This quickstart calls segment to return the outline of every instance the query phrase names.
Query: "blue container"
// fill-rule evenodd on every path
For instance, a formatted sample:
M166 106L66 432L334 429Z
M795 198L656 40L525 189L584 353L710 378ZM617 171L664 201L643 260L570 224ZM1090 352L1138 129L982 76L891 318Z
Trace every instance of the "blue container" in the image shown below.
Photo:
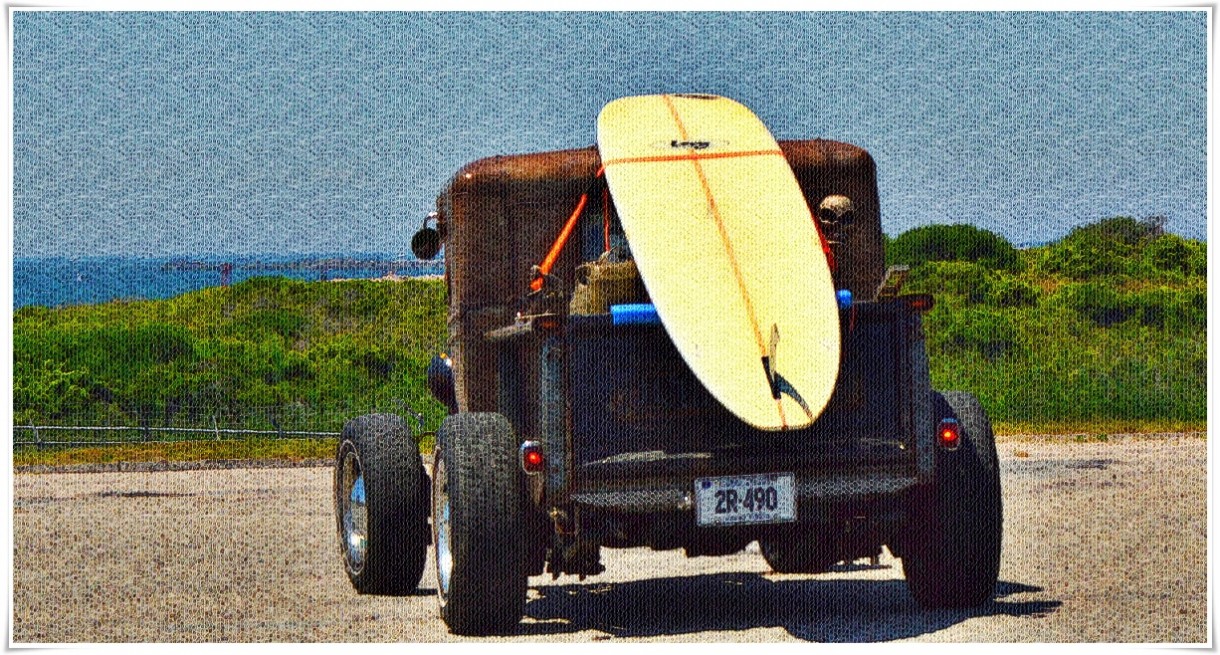
M618 304L610 307L613 325L657 325L661 323L654 304Z

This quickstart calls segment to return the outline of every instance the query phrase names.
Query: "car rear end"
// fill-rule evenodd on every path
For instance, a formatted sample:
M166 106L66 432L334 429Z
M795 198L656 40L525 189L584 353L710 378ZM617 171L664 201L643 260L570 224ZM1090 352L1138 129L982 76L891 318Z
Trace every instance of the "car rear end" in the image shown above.
M809 429L767 433L748 427L716 402L687 368L660 325L615 325L609 314L563 315L541 330L529 317L531 269L546 253L601 164L595 148L483 159L460 170L438 202L450 296L448 353L452 356L457 405L461 412L495 412L507 417L522 442L530 442L545 463L528 479L534 504L561 533L571 529L602 545L687 546L689 552L720 552L769 527L804 523L827 514L887 503L930 470L930 460L915 438L927 434L926 363L917 311L900 301L870 302L883 276L882 243L873 160L864 150L838 142L814 140L779 142L811 207L833 193L851 198L856 220L837 249L836 285L860 299L842 314L844 352L837 391L826 410ZM573 288L578 267L601 254L603 233L600 212L577 229L572 243L558 255L552 273L557 289Z
M776 525L825 521L834 514L880 508L892 513L902 492L929 477L933 468L927 363L918 310L902 300L862 303L842 311L845 350L836 391L823 414L807 429L777 432L760 431L745 424L722 407L695 378L659 325L614 325L608 316L571 316L564 333L571 430L563 444L553 439L551 456L570 461L570 478L547 485L551 503L572 503L595 524L610 522L610 534L617 527L624 545L700 548L700 542L724 541L722 548L757 537ZM726 540L707 533L719 529L730 535Z

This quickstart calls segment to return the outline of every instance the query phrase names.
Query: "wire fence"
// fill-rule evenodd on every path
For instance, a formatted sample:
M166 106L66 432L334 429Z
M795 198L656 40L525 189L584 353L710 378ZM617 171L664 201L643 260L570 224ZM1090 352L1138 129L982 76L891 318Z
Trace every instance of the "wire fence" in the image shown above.
M155 413L124 412L105 415L94 413L61 416L54 419L41 418L33 421L16 421L13 427L14 448L71 447L253 438L280 439L322 439L338 437L345 421L360 415L374 413L400 414L414 427L423 432L425 419L397 398L370 407L331 406L321 407L304 405L249 407L239 410L215 408L181 407Z

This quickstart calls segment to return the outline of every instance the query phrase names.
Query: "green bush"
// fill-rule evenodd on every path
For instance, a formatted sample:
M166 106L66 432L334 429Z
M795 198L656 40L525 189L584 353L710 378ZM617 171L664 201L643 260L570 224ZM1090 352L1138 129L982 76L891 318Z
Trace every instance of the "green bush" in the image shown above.
M445 285L438 281L325 283L262 277L226 288L212 288L161 301L133 301L51 309L29 306L13 313L13 419L30 423L59 420L134 423L208 422L214 412L263 412L296 429L338 430L346 417L369 410L400 411L401 403L424 414L427 426L438 425L446 410L432 399L424 380L425 365L446 340ZM1154 229L1126 218L1078 229L1061 243L1017 253L1036 266L993 267L974 254L948 249L951 258L914 264L905 291L935 293L937 306L926 315L925 326L934 387L975 391L995 420L1134 419L1205 421L1207 414L1207 296L1205 243L1155 233ZM1069 271L1106 270L1108 277L1075 279L1044 266L1055 257L1084 252L1093 247L1113 259L1100 268L1094 259ZM310 408L347 408L324 420L301 410Z
M1075 227L1064 240L1094 238L1129 246L1136 246L1145 241L1156 236L1159 232L1156 222L1152 220L1141 221L1131 217L1119 216Z
M18 424L36 423L41 418L61 419L86 411L94 401L89 390L89 372L82 370L64 370L61 363L49 360L36 364L21 361L14 366L14 422Z
M1190 258L1190 247L1175 241L1185 241L1169 235L1160 235L1156 221L1140 221L1130 217L1115 217L1073 229L1067 236L1046 248L1041 259L1041 266L1044 271L1078 280L1085 280L1108 276L1145 276L1150 265L1143 260L1149 260L1152 270L1171 270L1177 267L1173 260L1177 256L1185 256L1188 267L1199 262ZM1152 254L1144 254L1144 249L1153 249Z
M964 224L950 225L933 225L918 227L903 233L886 244L887 263L904 264L913 266L935 261L961 261L977 263L990 269L1015 270L1019 267L1020 261L1017 251L1007 240L987 230Z
M1100 327L1105 327L1125 321L1134 314L1135 308L1128 297L1120 293L1111 285L1103 283L1089 282L1068 284L1059 289L1055 296L1057 301L1087 318Z
M1130 248L1120 243L1107 241L1094 236L1090 236L1071 240L1064 240L1050 246L1047 250L1041 263L1044 270L1051 273L1059 274L1077 280L1085 280L1093 278L1126 274L1130 271L1131 263L1129 258Z
M980 301L986 295L988 279L993 275L986 267L976 263L964 261L932 261L913 267L904 290L911 293L930 293L936 295L951 295L964 297L974 302Z
M1009 277L996 276L988 280L983 286L980 301L990 306L1000 308L1032 307L1037 304L1041 293L1039 289L1023 281Z
M1020 254L1037 264L1017 274L964 262L930 262L913 267L908 289L937 294L937 305L925 320L934 388L965 389L975 392L996 421L1041 421L1106 419L1203 422L1207 417L1207 324L1206 244L1158 232L1156 224L1121 217L1076 229L1061 241Z
M214 412L241 414L254 408L329 407L395 410L394 398L438 423L445 410L431 398L424 380L425 365L445 338L444 285L436 281L311 283L263 276L226 288L211 288L169 299L47 309L29 308L16 312L14 323L15 401L20 416L31 421L65 419L137 423L205 420ZM298 427L337 430L340 424Z
M1173 272L1181 275L1206 276L1206 244L1171 234L1164 234L1148 242L1142 251L1142 260L1152 272Z
M14 324L14 361L29 363L49 360L62 363L69 370L88 370L95 376L108 380L125 377L127 372L156 365L191 359L194 354L194 339L184 327L154 321L138 325L110 324L98 326L53 326L30 329L23 321Z
M1076 312L1098 326L1104 328L1130 321L1149 327L1179 332L1202 331L1206 326L1206 294L1203 288L1176 288L1161 286L1128 292L1117 289L1112 285L1096 282L1066 284L1055 295L1056 302Z
M1005 314L978 308L967 308L955 311L939 306L936 311L928 317L928 328L930 343L933 351L955 354L971 353L981 355L989 361L995 361L1006 356L1018 354L1022 351L1019 332L1010 317Z
M906 290L913 293L929 293L939 296L961 296L967 303L1000 308L1023 307L1036 305L1041 294L1037 288L1005 271L993 271L980 264L962 261L931 261L914 268L909 277Z
M1183 332L1195 331L1202 332L1206 327L1206 293L1201 289L1177 289L1163 286L1143 290L1129 294L1126 299L1133 318L1145 326Z
M300 335L306 324L306 319L299 311L283 309L257 309L252 311L233 326L235 332L244 334L257 333L274 334L286 339L296 338Z

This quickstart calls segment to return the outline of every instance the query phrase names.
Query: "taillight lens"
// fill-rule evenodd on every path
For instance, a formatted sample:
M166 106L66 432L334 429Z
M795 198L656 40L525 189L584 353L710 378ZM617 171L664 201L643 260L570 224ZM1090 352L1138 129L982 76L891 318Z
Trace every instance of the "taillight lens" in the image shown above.
M941 421L937 429L937 442L939 446L947 450L955 450L959 447L961 442L960 425L956 419L946 418Z
M900 299L908 305L912 309L917 312L928 312L935 306L934 297L929 294L913 294L901 296Z
M520 448L520 460L523 471L528 474L539 474L545 471L546 463L545 456L542 450L540 443L535 441L525 441Z

